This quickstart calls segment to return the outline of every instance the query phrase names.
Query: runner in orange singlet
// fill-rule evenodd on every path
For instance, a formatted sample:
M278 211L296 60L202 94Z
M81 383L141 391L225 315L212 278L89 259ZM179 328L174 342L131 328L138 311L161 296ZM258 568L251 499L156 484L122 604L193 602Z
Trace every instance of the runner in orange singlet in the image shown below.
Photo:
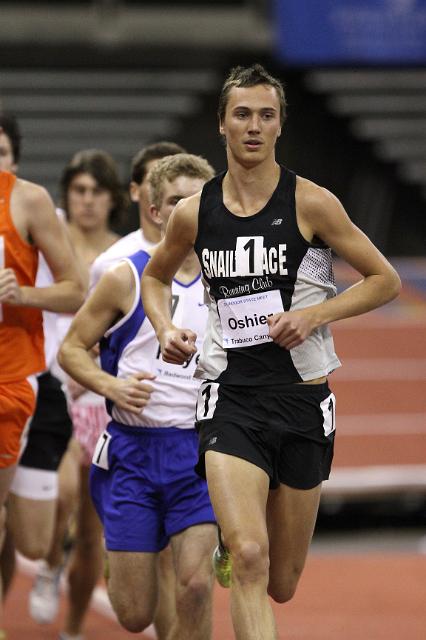
M17 178L10 173L0 170L0 511L0 550L3 543L5 513L4 504L22 447L26 426L35 406L35 374L45 369L43 329L41 310L75 312L84 299L84 288L71 246L58 220L50 197L42 187ZM36 289L35 283L39 250L43 254L54 276L54 285Z
M1 360L0 377L0 416L2 428L0 432L0 468L10 467L16 462L19 454L22 433L27 420L32 414L34 407L34 391L31 383L27 378L33 374L44 369L43 331L41 311L33 308L29 309L20 306L2 305L0 309L0 356ZM21 286L33 286L38 262L38 251L35 246L28 243L21 237L13 222L10 210L10 198L17 178L3 171L0 175L0 243L0 285L5 292L14 278L13 271Z

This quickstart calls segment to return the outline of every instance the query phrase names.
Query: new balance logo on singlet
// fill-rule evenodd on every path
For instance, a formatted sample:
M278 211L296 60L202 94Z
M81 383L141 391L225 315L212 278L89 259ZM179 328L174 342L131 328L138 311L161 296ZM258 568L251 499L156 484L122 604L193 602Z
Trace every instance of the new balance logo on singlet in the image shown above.
M277 218L272 221L271 226L276 225L281 225L282 221L282 218Z

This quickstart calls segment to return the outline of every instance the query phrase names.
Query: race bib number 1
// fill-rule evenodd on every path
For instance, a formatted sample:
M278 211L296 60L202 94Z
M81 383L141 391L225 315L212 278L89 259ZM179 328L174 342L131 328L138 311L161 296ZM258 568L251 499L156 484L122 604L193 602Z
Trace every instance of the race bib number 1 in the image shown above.
M269 332L267 320L271 315L284 311L280 292L276 290L250 295L218 300L218 307L222 330L223 340L222 344L224 349L245 347L272 341Z

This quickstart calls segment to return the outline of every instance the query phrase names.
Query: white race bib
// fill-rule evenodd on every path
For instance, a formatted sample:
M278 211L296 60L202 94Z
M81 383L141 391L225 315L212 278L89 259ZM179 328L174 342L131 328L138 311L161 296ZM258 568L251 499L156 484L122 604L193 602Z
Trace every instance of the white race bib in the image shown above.
M222 329L223 340L222 345L224 349L246 347L273 341L269 335L268 316L284 311L280 291L274 290L255 294L218 300L218 308Z
M108 450L111 438L111 435L105 430L99 437L93 455L91 463L105 470L109 470L108 455Z

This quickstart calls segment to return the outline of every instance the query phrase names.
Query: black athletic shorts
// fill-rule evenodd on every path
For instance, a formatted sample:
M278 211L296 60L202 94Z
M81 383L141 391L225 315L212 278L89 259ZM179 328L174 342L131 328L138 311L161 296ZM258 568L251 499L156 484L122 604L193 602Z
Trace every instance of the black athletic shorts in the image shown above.
M27 443L19 462L20 466L52 471L56 471L66 450L72 434L72 423L68 414L66 399L61 387L61 382L49 372L38 375L38 388L36 409L30 424Z
M294 488L307 489L315 487L329 476L333 455L335 428L335 398L326 383L317 385L297 384L262 387L245 387L222 385L215 382L206 381L201 384L198 397L196 426L199 434L199 459L195 470L205 478L205 451L212 450L232 455L247 460L264 470L269 476L271 489L276 488L282 483Z

